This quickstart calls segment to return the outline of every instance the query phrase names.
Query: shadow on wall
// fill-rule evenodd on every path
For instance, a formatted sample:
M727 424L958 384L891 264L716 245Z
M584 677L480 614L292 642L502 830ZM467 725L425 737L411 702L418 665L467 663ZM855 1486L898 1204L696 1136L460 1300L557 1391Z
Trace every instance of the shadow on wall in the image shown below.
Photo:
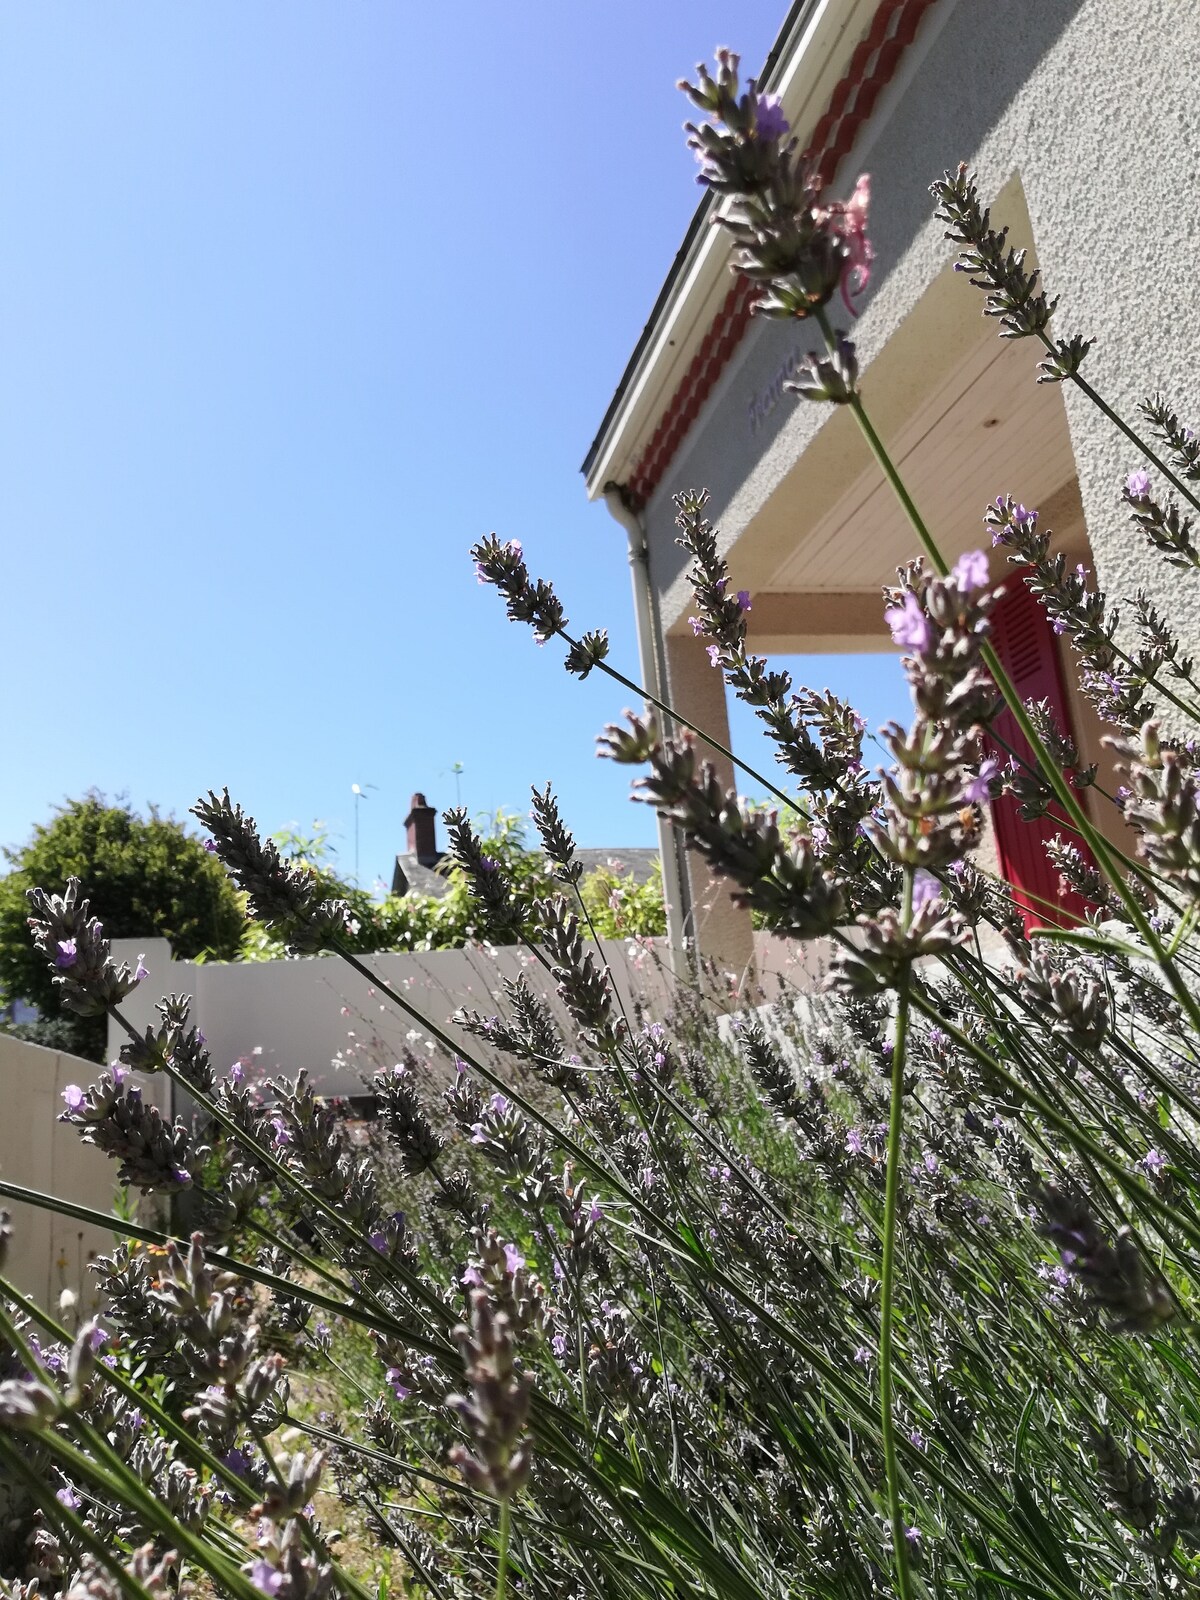
M96 1064L0 1033L0 1090L7 1113L0 1120L0 1178L110 1214L116 1189L116 1164L98 1150L82 1144L77 1127L57 1121L63 1107L62 1092L70 1083L86 1087L100 1071ZM98 1254L110 1253L115 1241L111 1231L52 1214L28 1204L2 1200L13 1218L5 1274L19 1289L55 1315L62 1309L64 1322L71 1330L93 1312L96 1296L88 1264ZM137 1076L145 1101L164 1109L167 1084L161 1077ZM163 1220L147 1214L143 1219L151 1226L163 1226Z

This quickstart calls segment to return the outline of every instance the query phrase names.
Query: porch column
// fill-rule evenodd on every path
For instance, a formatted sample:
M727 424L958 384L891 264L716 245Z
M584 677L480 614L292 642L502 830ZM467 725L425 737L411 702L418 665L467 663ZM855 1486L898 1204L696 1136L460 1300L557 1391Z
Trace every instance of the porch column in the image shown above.
M749 913L733 904L727 880L714 876L696 853L687 851L687 867L691 894L693 926L686 931L694 938L701 956L713 961L722 973L733 973L739 982L753 962L753 932ZM668 702L690 721L730 747L730 734L722 672L711 665L703 641L689 634L669 634L666 639ZM737 787L734 770L727 758L705 743L701 747L705 759L712 761L723 787Z

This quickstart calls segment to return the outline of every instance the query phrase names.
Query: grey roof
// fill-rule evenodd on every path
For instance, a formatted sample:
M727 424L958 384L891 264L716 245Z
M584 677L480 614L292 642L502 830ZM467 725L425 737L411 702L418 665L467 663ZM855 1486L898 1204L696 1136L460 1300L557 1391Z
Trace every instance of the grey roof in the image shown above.
M632 875L636 884L642 884L649 880L658 865L659 853L657 849L648 847L577 848L576 855L586 877L598 869L606 869L623 878ZM415 854L404 853L396 855L392 886L393 894L411 893L436 897L445 896L450 886L447 876L451 863L449 856L443 856L438 866L433 868L421 864Z
M422 864L415 853L404 853L396 855L392 883L392 894L399 895L410 893L435 897L445 896L451 885L440 869L444 865L447 870L451 864L449 858L443 855L437 867L432 867Z
M584 877L601 868L610 870L620 877L628 877L632 872L635 882L639 885L649 880L658 864L660 854L656 848L642 847L613 847L609 848L580 848L575 851L576 859L583 865Z

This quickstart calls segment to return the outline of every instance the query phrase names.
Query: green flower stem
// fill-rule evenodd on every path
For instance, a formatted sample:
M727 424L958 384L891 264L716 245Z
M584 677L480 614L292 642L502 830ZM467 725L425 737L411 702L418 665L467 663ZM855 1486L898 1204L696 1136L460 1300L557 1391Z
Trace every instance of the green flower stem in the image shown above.
M1069 379L1167 480L1196 510L1200 511L1200 499L1158 455L1155 451L1099 394L1077 371L1069 374ZM1044 329L1039 329L1038 336L1045 347L1053 356L1058 354L1057 346Z
M208 1450L197 1437L190 1433L148 1393L138 1389L116 1368L99 1362L95 1373L153 1418L160 1428L185 1449L248 1506L257 1498L243 1480ZM11 1304L58 1342L71 1346L71 1336L67 1331L7 1279L0 1275L0 1301Z
M683 1236L658 1216L619 1178L601 1168L576 1141L562 1131L483 1064L472 1060L470 1064L487 1080L499 1088L587 1169L608 1181L655 1230L645 1237L723 1288L801 1352L833 1392L855 1410L860 1410L860 1397L834 1363L828 1361L810 1341L800 1339L705 1253L694 1236ZM455 1054L462 1054L457 1043L415 1009L351 952L339 950L345 960L403 1011L420 1021L435 1038ZM1029 1551L1015 1545L1001 1521L988 1517L974 1497L968 1497L955 1477L948 1475L938 1481L957 1499L971 1507L1006 1549L1018 1548L1027 1559ZM618 1511L625 1511L621 1498L598 1480L564 1434L559 1433L560 1448L571 1453L575 1470L582 1471ZM550 1429L553 1413L538 1406L538 1420L544 1435ZM629 1468L623 1457L608 1460L609 1472L620 1473ZM1045 1571L1042 1576L1060 1596L1070 1594ZM1111 1158L1106 1158L1109 1165L1115 1167L1126 1184L1135 1184ZM644 1493L647 1486L639 1479L635 1479ZM1200 1240L1200 1225L1193 1230ZM1057 1119L1069 1128L1066 1118ZM932 1470L922 1456L926 1470Z
M206 1253L209 1263L285 1296L291 1297L371 1331L402 1339L423 1353L445 1362L451 1351L448 1345L423 1336L409 1324L401 1322L384 1312L377 1314L356 1301L339 1301L310 1286L282 1278L261 1267L242 1261L223 1252L209 1249ZM9 1198L146 1243L162 1247L179 1241L168 1235L53 1195L0 1179L0 1198Z
M263 1145L253 1138L214 1100L192 1083L168 1060L163 1059L162 1069L168 1078L189 1095L244 1149L272 1173L283 1188L295 1194L307 1210L316 1209L326 1218L336 1233L357 1247L363 1242L359 1234L330 1203L310 1186L305 1186L288 1167ZM392 1270L410 1296L423 1303L435 1322L448 1329L454 1320L450 1312L415 1274L407 1274L380 1256L380 1267ZM140 1040L140 1035L114 1004L109 1009L111 1015L133 1040ZM382 1303L365 1285L361 1293L383 1311Z
M919 989L913 989L910 1002L983 1067L1024 1099L1050 1125L1072 1145L1089 1156L1116 1179L1125 1191L1179 1230L1193 1246L1200 1247L1200 1224L1163 1200L1143 1181L1126 1170L1117 1159L1081 1129L1079 1122L1061 1113L1039 1093L1023 1083L999 1061L976 1043L922 995Z
M1065 778L1040 739L1017 692L991 644L985 638L980 653L1027 742L1042 773L1123 902L1132 922L1154 955L1194 1028L1200 1033L1200 1003L1186 985L1172 958L1167 955L1114 861L1111 847L1090 821ZM950 572L937 544L921 516L856 392L848 403L867 442L937 573L944 577ZM831 352L836 346L836 337L823 307L815 313Z
M55 1420L81 1437L94 1455L88 1455L75 1448L50 1424L36 1434L44 1449L69 1463L75 1476L100 1484L118 1505L136 1510L149 1525L156 1527L175 1545L186 1550L201 1568L228 1585L243 1600L255 1600L257 1592L235 1567L227 1567L208 1546L167 1512L104 1439L68 1406L63 1409ZM29 1371L47 1387L51 1387L44 1367L4 1306L0 1303L0 1334L17 1350Z
M0 1432L0 1461L9 1473L20 1479L51 1525L62 1527L71 1542L88 1551L112 1577L123 1593L133 1600L154 1600L150 1591L124 1567L114 1554L111 1546L102 1542L76 1513L59 1502L46 1483L31 1467L26 1459L4 1434Z
M134 1511L147 1525L156 1529L166 1542L188 1557L239 1600L261 1600L260 1593L232 1561L218 1555L215 1548L174 1518L134 1474L93 1430L87 1429L87 1442L100 1459L84 1453L51 1429L38 1435L43 1446L71 1469L73 1474L102 1485L116 1504Z
M896 1247L901 1176L905 1051L909 1012L909 973L906 969L899 986L893 1042L883 1230L879 1335L880 1410L888 1506L899 1600L911 1600L912 1592L896 1447L893 1385L893 1347ZM912 917L914 872L906 867L904 877L903 923L907 929Z
M499 1526L499 1557L495 1600L505 1600L507 1589L507 1575L509 1548L511 1531L510 1524L510 1501L506 1496L500 1503Z
M724 756L736 767L760 784L786 807L793 810L795 802L770 780L735 754L710 733L704 731L672 707L604 661L595 663L597 669L649 703L675 722L686 728ZM561 627L557 632L558 636L571 645L578 643Z

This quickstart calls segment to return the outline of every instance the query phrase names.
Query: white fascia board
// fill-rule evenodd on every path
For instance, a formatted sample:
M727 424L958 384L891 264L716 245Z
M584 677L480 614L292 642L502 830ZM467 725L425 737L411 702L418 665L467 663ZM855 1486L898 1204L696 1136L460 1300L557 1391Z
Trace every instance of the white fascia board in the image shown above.
M624 482L685 371L727 292L730 245L723 231L712 223L697 240L691 259L673 289L586 479L588 498L598 498L609 483ZM780 95L789 123L802 142L812 133L856 44L868 27L878 0L822 0L786 60L782 62L773 82L763 86Z

